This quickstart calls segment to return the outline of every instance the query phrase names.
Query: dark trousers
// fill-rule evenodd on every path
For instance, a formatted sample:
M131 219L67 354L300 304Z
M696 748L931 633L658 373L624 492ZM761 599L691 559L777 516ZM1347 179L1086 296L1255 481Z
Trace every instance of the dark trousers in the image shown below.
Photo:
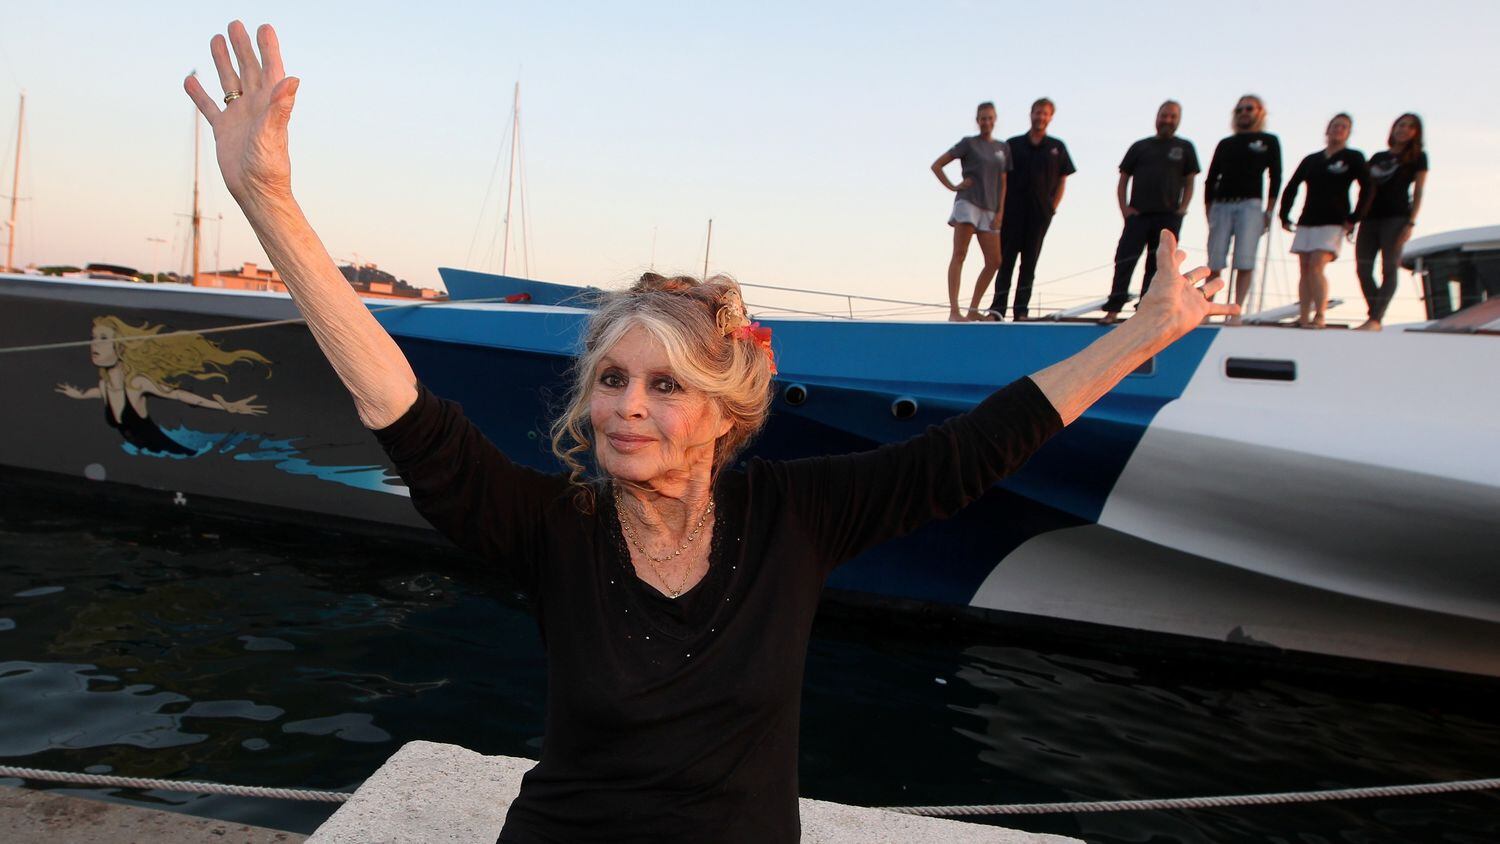
M1179 234L1183 219L1182 215L1170 213L1138 213L1127 218L1116 250L1113 285L1105 311L1119 312L1128 300L1129 280L1144 249L1146 253L1145 271L1141 288L1141 296L1145 296L1156 270L1156 252L1162 231L1170 231L1175 237Z
M1029 304L1039 255L1053 215L1039 209L1009 210L1002 221L1001 238L1001 260L990 310L1003 317L1009 295L1012 276L1019 258L1020 267L1014 303L1014 319L1026 319L1029 314Z
M1362 292L1367 302L1369 319L1382 322L1386 310L1396 290L1399 275L1401 250L1398 243L1408 223L1406 217L1389 217L1366 220L1360 225L1355 246L1357 272ZM1377 287L1374 275L1374 264L1377 252L1382 256L1382 283Z

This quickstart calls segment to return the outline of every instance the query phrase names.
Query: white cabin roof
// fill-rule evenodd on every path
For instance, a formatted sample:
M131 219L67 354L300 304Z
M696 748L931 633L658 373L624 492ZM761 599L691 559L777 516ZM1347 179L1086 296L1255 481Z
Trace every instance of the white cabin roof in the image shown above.
M1406 244L1402 253L1402 261L1405 265L1415 258L1440 252L1458 249L1465 251L1500 250L1500 225L1493 225L1442 232L1413 239Z

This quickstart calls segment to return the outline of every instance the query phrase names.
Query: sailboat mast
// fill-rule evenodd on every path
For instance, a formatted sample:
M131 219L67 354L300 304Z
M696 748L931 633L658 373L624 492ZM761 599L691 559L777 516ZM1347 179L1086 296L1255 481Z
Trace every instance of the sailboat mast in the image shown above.
M193 184L193 201L191 221L192 233L192 259L190 283L195 284L200 271L201 227L200 196L199 174L200 170L200 139L201 129L198 112L195 106L193 113L194 127L194 161Z
M8 236L7 255L5 265L6 271L14 272L14 250L17 228L17 213L19 176L24 120L25 92L20 95L20 103L18 121L16 148L13 176L12 192L10 198L10 210L8 222Z
M520 114L519 99L519 81L517 81L514 90L511 150L507 186L507 206L504 221L504 244L502 252L502 275L506 274L507 270L510 239L510 220L512 208L512 192L516 162L519 133Z
M712 229L713 221L711 217L708 221L707 237L705 249L705 253L703 279L707 281L708 275L709 259L709 255L711 247Z

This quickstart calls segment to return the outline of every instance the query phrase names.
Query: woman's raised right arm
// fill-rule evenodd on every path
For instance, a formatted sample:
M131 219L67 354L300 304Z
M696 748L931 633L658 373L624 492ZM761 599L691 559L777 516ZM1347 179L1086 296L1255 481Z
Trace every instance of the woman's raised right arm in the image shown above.
M217 159L228 190L244 212L273 266L278 270L318 344L354 400L361 421L369 428L380 429L397 420L417 400L416 376L397 344L375 319L340 272L293 197L290 182L287 127L300 79L285 76L277 35L269 24L257 29L258 55L242 22L234 21L228 27L228 40L216 34L209 45L224 92L242 92L221 110L193 75L185 81L185 89L213 128Z

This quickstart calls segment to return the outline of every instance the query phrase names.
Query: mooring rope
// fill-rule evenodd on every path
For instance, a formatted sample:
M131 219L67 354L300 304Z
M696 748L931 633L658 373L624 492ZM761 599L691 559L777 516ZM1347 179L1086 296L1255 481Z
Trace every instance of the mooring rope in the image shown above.
M935 817L1024 814L1091 813L1127 811L1191 809L1270 805L1482 791L1500 789L1500 778L1435 783L1309 791L1138 800L988 805L876 807L890 812ZM342 792L232 785L227 784L63 772L0 765L0 777L13 777L28 780L193 793L221 794L237 796L342 803L354 795Z
M341 803L350 799L352 793L233 785L205 782L172 780L63 772L0 765L0 777L14 777L28 780L193 793L222 794L236 796Z
M1181 798L996 805L882 807L885 811L933 817L1028 814L1080 813L1155 810L1192 809L1289 804L1385 797L1399 797L1500 789L1500 778L1422 784L1291 792Z

